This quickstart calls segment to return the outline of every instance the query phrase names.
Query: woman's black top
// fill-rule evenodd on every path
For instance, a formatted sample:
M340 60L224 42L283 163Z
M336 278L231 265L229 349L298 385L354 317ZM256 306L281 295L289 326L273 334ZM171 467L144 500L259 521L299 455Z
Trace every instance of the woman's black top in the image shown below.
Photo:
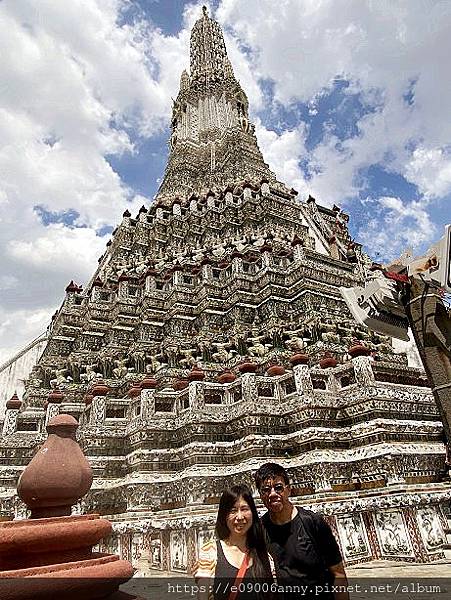
M215 577L213 587L214 600L228 600L231 593L231 587L234 585L239 569L230 564L224 553L222 545L218 539L217 544L217 562L215 572ZM247 570L241 583L242 591L238 592L237 600L259 600L259 595L257 592L260 587L255 584L257 583L253 575L253 569L251 565Z

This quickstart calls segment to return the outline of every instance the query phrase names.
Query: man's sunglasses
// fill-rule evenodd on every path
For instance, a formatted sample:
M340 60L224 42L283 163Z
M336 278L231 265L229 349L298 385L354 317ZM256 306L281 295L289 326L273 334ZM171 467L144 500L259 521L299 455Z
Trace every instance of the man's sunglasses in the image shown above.
M260 489L260 493L263 497L270 494L272 489L274 490L276 494L282 494L285 489L287 486L281 483L279 483L272 486L265 486L261 488Z

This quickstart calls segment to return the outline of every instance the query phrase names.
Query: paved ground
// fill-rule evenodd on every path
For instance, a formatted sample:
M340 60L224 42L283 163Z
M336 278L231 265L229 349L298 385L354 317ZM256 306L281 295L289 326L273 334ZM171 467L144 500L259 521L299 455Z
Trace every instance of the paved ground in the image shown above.
M351 600L382 600L398 598L402 600L451 600L451 560L444 560L434 563L404 563L388 561L378 561L362 564L356 567L346 569L349 579ZM135 578L120 588L122 591L137 595L146 600L188 600L197 596L193 580L176 573L165 573L149 570L144 578ZM301 593L298 598L304 598Z

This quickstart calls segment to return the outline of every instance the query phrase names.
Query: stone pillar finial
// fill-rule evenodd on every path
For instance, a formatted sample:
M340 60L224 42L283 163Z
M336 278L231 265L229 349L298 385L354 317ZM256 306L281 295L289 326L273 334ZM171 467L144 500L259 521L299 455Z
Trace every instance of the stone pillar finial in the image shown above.
M51 419L47 425L48 437L46 441L23 472L18 482L17 491L19 496L31 511L31 518L41 518L70 515L72 506L83 496L87 493L91 486L93 478L91 468L75 438L78 422L71 416L64 413Z

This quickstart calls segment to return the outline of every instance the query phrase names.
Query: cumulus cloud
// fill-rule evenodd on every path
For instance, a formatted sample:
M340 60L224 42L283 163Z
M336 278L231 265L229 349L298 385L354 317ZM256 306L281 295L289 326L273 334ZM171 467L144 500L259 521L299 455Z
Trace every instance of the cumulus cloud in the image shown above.
M422 206L426 211L434 209L428 202L431 198L445 197L451 194L451 156L449 150L451 135L451 122L448 115L451 98L449 71L451 8L449 3L412 0L393 3L352 0L337 3L333 0L282 0L276 3L271 0L249 0L245 3L234 0L223 0L218 11L219 18L251 49L255 75L273 82L274 101L286 105L301 102L307 105L311 117L318 113L317 99L332 90L337 77L350 83L346 93L357 94L370 110L357 121L358 134L339 141L326 127L323 138L308 156L310 175L301 185L307 185L320 202L342 204L358 195L362 185L358 174L370 165L378 164L417 186L424 199ZM301 148L294 147L294 152L299 155Z
M421 202L415 202L407 203L396 197L382 197L377 200L378 215L369 219L367 224L359 233L359 239L372 248L373 252L389 259L397 258L406 248L417 247L426 242L430 241L437 233L428 213L424 206ZM371 205L371 200L366 203Z
M170 96L176 93L181 70L187 63L188 29L175 36L166 36L148 21L138 18L127 22L123 15L129 6L126 0L77 0L67 3L25 0L7 0L0 4L0 50L2 57L0 99L0 206L0 250L3 258L0 284L3 328L0 332L0 344L5 355L15 350L13 328L21 332L23 342L39 334L54 305L61 301L65 286L72 277L81 283L91 276L106 241L95 233L104 227L116 225L126 207L136 212L147 200L133 192L110 165L108 157L135 152L134 139L159 133L166 124L170 107ZM56 224L42 216L61 215ZM69 213L73 218L63 219Z
M299 166L299 162L306 154L305 144L306 130L305 126L300 126L295 129L285 131L280 134L266 128L258 118L255 122L257 138L265 160L281 181L288 182L303 196L307 191L307 186L304 180L303 174Z
M124 18L131 5L129 0L75 0L71 2L6 0L0 3L0 41L2 85L0 89L0 251L2 255L0 321L0 352L7 353L19 343L15 331L22 331L23 342L37 335L61 298L65 286L72 277L81 283L90 277L107 240L97 234L104 226L115 226L126 206L135 211L147 200L137 194L111 166L109 157L135 153L139 141L161 133L169 118L171 97L176 97L181 69L188 67L189 30L200 13L201 0L185 5L181 32L167 35L137 11L134 20ZM311 192L322 204L344 204L363 191L359 173L374 163L402 176L418 188L418 197L409 202L390 192L363 200L364 205L380 214L360 230L360 239L386 255L397 254L400 247L430 241L435 232L431 212L436 203L451 193L451 123L447 114L451 101L448 70L451 41L448 31L451 20L450 3L413 0L392 3L348 0L338 3L333 0L221 0L214 15L224 26L228 52L236 74L249 97L260 145L266 160L281 179L304 195ZM300 120L274 132L263 110L267 97L262 81L272 83L274 107L305 103L308 116L315 119L338 77L350 83L345 94L356 94L369 109L355 120L356 132L344 138L326 124L318 143L307 149L308 125ZM59 215L58 223L46 223L43 214Z

